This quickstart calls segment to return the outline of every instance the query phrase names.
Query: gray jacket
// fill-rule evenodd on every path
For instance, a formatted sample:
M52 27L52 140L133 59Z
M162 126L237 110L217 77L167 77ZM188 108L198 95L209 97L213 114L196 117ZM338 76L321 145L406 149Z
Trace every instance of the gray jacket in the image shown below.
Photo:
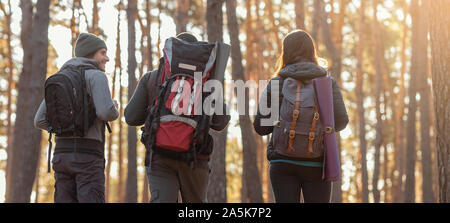
M88 133L84 138L94 139L103 142L104 130L104 121L112 121L118 118L119 114L114 105L109 89L107 76L101 70L85 70L86 87L87 91L92 97L97 117L95 120L93 125L89 128ZM46 107L45 100L43 100L35 116L34 122L34 126L47 131L48 125L46 119ZM67 66L81 66L79 65L88 66L94 68L98 68L98 64L95 60L81 57L73 58L65 63L61 69L63 69ZM64 137L56 137L60 139Z

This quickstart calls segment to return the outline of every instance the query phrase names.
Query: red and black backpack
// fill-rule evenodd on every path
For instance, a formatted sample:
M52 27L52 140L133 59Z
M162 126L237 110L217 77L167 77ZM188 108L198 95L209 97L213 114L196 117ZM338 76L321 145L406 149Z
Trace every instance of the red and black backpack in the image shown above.
M203 101L207 95L202 89L204 83L211 78L215 68L218 43L198 42L187 42L173 37L166 40L163 51L164 57L160 59L160 63L158 71L158 82L157 96L150 107L149 113L144 126L141 140L147 149L145 161L145 165L149 166L149 153L150 149L156 152L178 160L184 160L192 164L196 162L197 152L208 146L208 139L209 125L211 116L203 114L202 107Z

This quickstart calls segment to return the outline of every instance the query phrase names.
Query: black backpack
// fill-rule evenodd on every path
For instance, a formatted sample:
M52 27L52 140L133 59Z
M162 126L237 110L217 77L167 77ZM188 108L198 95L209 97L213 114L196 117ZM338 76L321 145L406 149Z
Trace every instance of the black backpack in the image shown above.
M49 151L48 172L50 172L50 157L52 144L51 141L52 133L59 137L83 137L87 134L88 130L93 124L96 117L95 108L91 97L88 93L86 89L85 70L94 68L90 67L81 67L68 66L48 78L45 83L46 120L48 124L49 140Z

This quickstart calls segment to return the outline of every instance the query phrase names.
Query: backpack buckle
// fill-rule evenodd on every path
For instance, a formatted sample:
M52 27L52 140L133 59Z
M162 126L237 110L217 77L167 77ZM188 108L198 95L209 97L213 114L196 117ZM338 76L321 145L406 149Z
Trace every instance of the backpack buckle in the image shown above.
M330 134L334 132L333 128L329 126L326 126L324 131L326 134Z
M318 114L320 113L316 112L314 114L314 120L317 120L315 121L319 120L320 115Z
M293 113L293 117L295 120L298 119L299 115L299 110L294 110Z
M274 126L278 128L282 127L281 126L281 122L278 120L276 121L274 121Z
M309 132L309 140L313 141L315 138L315 133L313 132Z
M290 139L294 139L295 137L295 132L296 134L295 130L290 130L289 133L289 137Z

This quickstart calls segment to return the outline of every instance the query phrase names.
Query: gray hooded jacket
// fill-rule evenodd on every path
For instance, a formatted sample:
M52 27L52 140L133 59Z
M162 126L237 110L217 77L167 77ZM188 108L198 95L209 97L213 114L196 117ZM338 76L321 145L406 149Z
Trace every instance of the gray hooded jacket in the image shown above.
M96 69L96 70L85 70L86 87L87 91L92 97L97 117L95 120L93 125L89 128L88 133L84 138L93 139L102 142L104 141L104 121L112 121L118 118L119 113L115 107L109 89L107 76L101 70ZM45 100L43 100L35 116L34 122L34 126L47 131L48 125L46 119L46 107ZM95 60L81 57L73 58L65 63L61 69L63 69L68 66L81 66L79 65L88 66L94 68L98 68L98 64ZM64 137L56 137L60 139Z

